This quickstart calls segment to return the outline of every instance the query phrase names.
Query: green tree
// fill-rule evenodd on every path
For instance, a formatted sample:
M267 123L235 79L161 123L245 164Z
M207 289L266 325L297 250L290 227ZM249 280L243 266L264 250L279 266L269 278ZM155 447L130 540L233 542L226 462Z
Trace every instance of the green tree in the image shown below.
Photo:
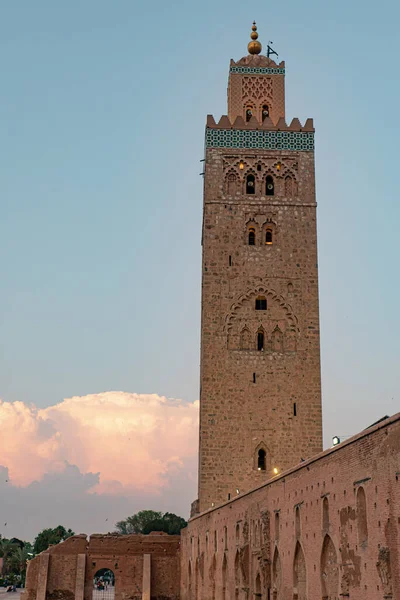
M128 534L137 533L148 534L154 531L162 531L171 535L179 535L182 528L186 527L187 523L183 518L171 513L164 513L157 511L145 510L116 523L116 529L119 534Z
M8 539L2 538L0 541L0 557L3 558L3 573L7 573L10 568L10 563L12 555L18 546Z
M172 513L165 513L161 519L157 519L153 521L148 522L143 529L143 534L148 534L154 531L161 531L169 534L170 535L180 535L181 529L187 526L187 522L183 518L176 515Z
M143 510L129 517L122 521L117 522L115 526L118 533L125 534L136 534L143 533L143 529L146 525L148 523L162 518L162 513L158 511L148 510Z
M10 565L10 571L16 575L20 577L23 584L25 583L25 579L27 566L27 561L29 560L30 556L27 546L22 547L18 546L17 547L12 554L9 559Z
M44 551L51 545L57 544L62 541L74 535L74 533L71 529L67 529L60 525L53 529L48 528L41 531L37 536L34 541L33 550L34 554L38 554Z
M180 531L187 526L187 521L183 518L172 513L164 513L163 519L168 525L168 533L171 535L180 535Z

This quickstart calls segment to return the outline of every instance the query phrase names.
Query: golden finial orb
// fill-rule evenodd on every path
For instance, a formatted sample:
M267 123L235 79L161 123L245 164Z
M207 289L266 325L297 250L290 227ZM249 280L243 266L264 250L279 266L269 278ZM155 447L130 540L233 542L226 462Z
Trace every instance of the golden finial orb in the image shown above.
M254 20L252 28L252 31L250 35L252 41L248 43L248 50L249 54L256 54L256 55L261 53L262 47L261 43L258 40L258 36L256 23Z

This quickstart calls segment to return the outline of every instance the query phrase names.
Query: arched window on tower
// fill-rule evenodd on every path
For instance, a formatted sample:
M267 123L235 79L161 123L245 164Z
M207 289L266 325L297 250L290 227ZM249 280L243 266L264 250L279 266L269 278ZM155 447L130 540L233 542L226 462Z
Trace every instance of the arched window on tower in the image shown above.
M241 341L240 339L241 345L241 349L243 350L247 350L251 349L252 345L251 337L252 338L250 331L247 327L244 327L241 333Z
M257 333L257 350L260 351L264 351L264 341L265 339L264 332L261 328Z
M249 174L246 178L246 194L249 194L254 195L255 193L255 177L253 174Z
M279 327L277 325L272 333L272 343L273 351L282 353L283 351L283 334Z
M272 245L273 241L273 233L271 228L267 228L265 234L265 244L270 245Z
M267 300L265 296L258 296L255 301L255 309L258 310L267 310Z
M253 116L253 112L251 107L247 107L245 113L246 118L246 122L250 121L251 117Z
M254 246L256 240L255 229L254 227L250 227L249 229L248 238L248 245Z
M257 469L261 471L261 470L264 471L266 470L266 452L264 449L260 449L258 450L257 461Z
M294 184L293 180L291 176L286 176L285 181L285 196L287 196L289 197L294 195Z
M265 192L267 196L273 196L274 194L274 181L272 176L270 175L269 174L266 178L266 192Z
M269 109L268 105L264 104L262 107L262 119L263 123L264 121L268 116L269 118Z
M232 196L236 194L237 186L237 178L235 173L229 173L227 179L227 193Z

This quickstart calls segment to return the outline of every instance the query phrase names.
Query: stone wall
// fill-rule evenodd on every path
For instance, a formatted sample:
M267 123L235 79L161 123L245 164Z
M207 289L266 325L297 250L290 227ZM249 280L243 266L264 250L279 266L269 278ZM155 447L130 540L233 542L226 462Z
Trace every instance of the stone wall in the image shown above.
M142 598L169 600L177 600L179 596L180 566L180 536L154 533L149 535L92 535L89 539L83 534L72 537L62 543L52 547L29 562L27 574L26 589L23 594L23 600L92 600L94 575L101 569L110 569L115 575L115 600L138 600Z
M239 490L246 491L269 479L275 468L282 471L322 451L322 427L316 212L314 173L314 152L306 151L230 148L207 148L204 198L201 355L199 490L200 512L223 502ZM245 194L246 176L254 172L255 194ZM264 469L258 470L257 455L261 448L266 456ZM266 181L269 176L274 184L274 196L266 196ZM258 297L265 298L267 310L257 310L255 304ZM258 332L263 332L264 342L262 352L257 347ZM266 231L271 233L272 243L266 243ZM254 237L254 244L249 244L250 232Z
M225 600L233 598L243 600L257 597L264 600L331 600L344 599L359 600L400 599L400 413L351 439L304 462L256 489L191 519L182 536L181 561L182 582L181 600Z

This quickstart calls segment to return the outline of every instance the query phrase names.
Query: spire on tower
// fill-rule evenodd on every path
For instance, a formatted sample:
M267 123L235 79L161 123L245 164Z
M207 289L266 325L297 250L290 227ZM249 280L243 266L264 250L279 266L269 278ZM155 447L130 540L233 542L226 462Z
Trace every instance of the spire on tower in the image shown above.
M249 42L248 46L248 50L249 54L257 54L257 55L261 53L262 47L261 43L258 40L258 36L256 23L254 20L252 28L252 31L250 35L252 41Z

